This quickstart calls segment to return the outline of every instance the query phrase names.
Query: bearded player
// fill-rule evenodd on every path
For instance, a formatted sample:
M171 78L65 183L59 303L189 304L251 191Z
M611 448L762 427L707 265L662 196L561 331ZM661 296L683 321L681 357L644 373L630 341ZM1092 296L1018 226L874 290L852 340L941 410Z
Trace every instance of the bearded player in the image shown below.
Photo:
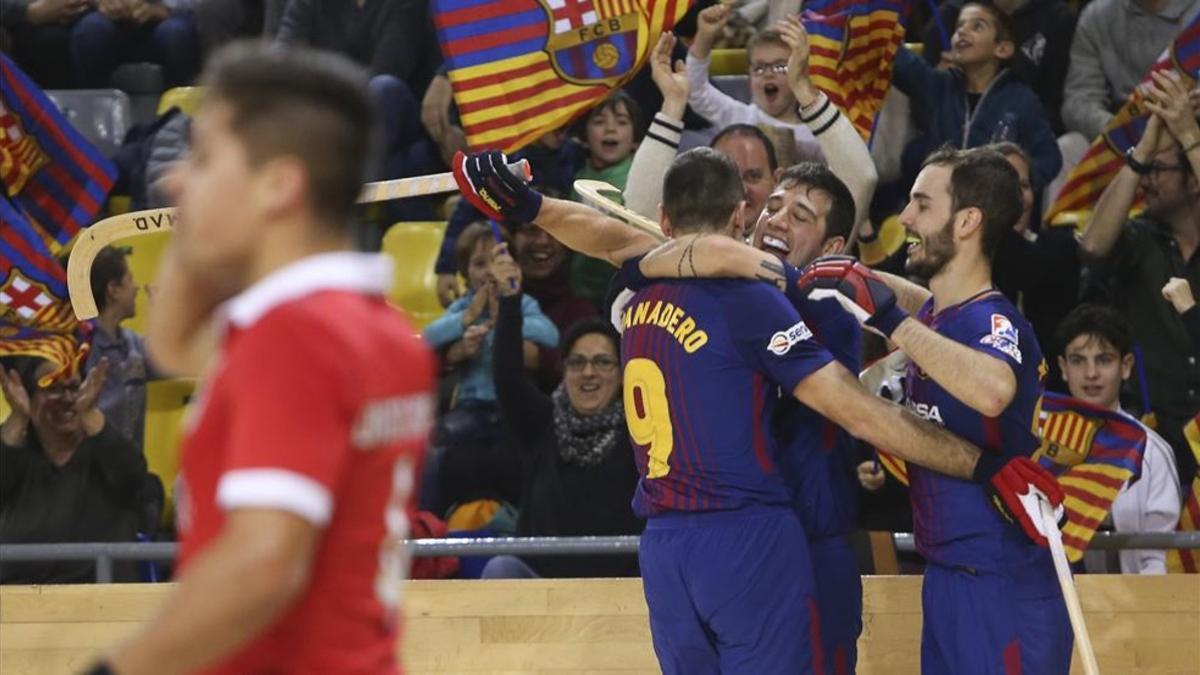
M629 427L643 475L634 499L634 511L649 518L640 556L653 640L661 667L668 673L751 672L759 673L810 672L824 670L803 528L791 507L791 497L776 467L774 442L766 424L775 403L776 385L833 422L912 461L936 467L951 474L997 485L1012 499L1032 481L1056 493L1054 481L1024 458L994 461L969 444L866 393L850 373L812 339L811 332L785 299L762 294L766 287L692 279L653 284L639 291L623 314L622 354ZM454 172L465 197L491 217L536 223L571 248L620 264L636 259L648 246L625 226L578 204L545 198L507 170L500 152L456 157ZM742 197L737 169L728 158L704 147L677 156L664 180L662 230L669 236L695 231L726 236L741 229Z
M155 361L178 374L206 373L183 443L178 521L183 535L176 586L159 615L91 671L129 675L195 672L234 673L396 673L399 594L405 573L405 509L430 425L433 361L410 324L384 301L391 268L385 257L348 252L346 224L363 181L372 120L365 75L343 58L317 52L236 45L215 56L205 75L206 96L193 127L194 141L189 157L169 182L180 213L160 278L148 341ZM210 326L215 343L203 338Z

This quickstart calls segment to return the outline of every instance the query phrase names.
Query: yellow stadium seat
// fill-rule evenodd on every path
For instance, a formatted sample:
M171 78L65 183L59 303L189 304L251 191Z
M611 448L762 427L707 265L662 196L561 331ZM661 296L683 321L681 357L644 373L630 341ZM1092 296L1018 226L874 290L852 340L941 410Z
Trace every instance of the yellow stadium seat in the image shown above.
M748 58L745 49L714 49L711 53L710 67L709 72L710 76L731 75L748 75Z
M161 115L172 107L178 107L185 115L194 116L198 110L204 91L204 87L177 87L166 90L161 96L157 108L156 114Z
M904 48L913 53L919 56L923 56L924 47L924 43L918 42L909 42L904 44Z
M3 423L8 417L11 412L11 409L6 400L1 394L0 396L0 423Z
M383 237L382 251L391 257L395 263L395 275L389 299L404 310L418 328L422 328L442 314L444 310L437 298L434 265L440 250L446 226L446 222L399 222L390 227Z
M110 195L108 199L108 215L110 216L123 214L131 211L131 197L128 195Z
M190 379L171 379L147 382L146 390L146 410L144 430L144 453L149 471L157 475L162 481L166 496L164 514L173 513L175 481L179 471L179 446L182 434L182 425L188 402L194 388L194 381Z

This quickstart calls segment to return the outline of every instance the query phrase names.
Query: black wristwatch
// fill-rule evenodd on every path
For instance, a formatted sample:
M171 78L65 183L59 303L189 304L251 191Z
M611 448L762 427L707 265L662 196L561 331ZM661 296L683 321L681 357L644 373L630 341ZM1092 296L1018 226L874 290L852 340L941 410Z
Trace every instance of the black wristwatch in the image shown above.
M1130 147L1124 154L1125 164L1136 173L1140 175L1147 175L1153 171L1153 167L1151 163L1145 163L1141 162L1134 157L1134 148Z

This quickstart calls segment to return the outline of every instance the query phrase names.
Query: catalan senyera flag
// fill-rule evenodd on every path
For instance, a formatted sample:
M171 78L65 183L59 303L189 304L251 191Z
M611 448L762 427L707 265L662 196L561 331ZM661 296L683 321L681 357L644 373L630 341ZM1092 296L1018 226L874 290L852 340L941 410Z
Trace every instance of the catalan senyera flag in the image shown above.
M5 55L0 53L0 178L5 194L47 242L53 253L59 254L80 230L90 224L103 205L117 175L116 167L71 126L42 90Z
M1046 216L1046 222L1053 222L1060 214L1076 211L1089 211L1112 179L1124 164L1124 153L1140 140L1148 119L1141 94L1135 89L1111 120L1102 134L1094 140L1079 164L1072 170ZM1200 71L1200 16L1197 16L1175 39L1142 80L1142 84L1151 80L1152 71L1174 69L1179 72L1189 90L1195 86L1197 75Z
M1183 501L1179 523L1176 528L1179 532L1200 530L1200 471L1198 471L1191 482L1191 486ZM1173 573L1200 573L1200 551L1193 549L1187 550L1167 550L1167 570ZM1184 427L1184 434L1195 457L1200 461L1200 415L1198 415Z
M1046 392L1041 403L1038 428L1042 441L1032 459L1056 476L1064 492L1064 506L1067 522L1062 529L1062 539L1068 559L1073 562L1080 560L1096 530L1109 514L1113 502L1125 482L1136 480L1140 477L1147 435L1140 425L1128 416L1058 394ZM881 464L898 480L907 485L907 472L903 461L880 452Z
M906 11L907 0L807 0L801 18L808 33L810 49L809 70L812 80L848 117L865 140L870 141L877 116L890 85L894 60L902 44L905 32L901 21Z
M564 125L632 78L645 61L661 33L671 29L691 6L692 0L432 0L434 17L463 126L470 148L515 151L546 133Z

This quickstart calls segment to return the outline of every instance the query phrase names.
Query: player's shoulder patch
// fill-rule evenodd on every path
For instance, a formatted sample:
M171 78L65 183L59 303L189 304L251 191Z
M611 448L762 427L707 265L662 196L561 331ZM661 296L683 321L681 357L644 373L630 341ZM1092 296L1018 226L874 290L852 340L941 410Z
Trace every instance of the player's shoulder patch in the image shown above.
M770 339L767 346L768 351L778 356L782 356L788 353L794 345L811 338L814 335L802 319L787 330L775 332Z
M1022 363L1023 357L1019 347L1019 331L1008 317L999 313L993 313L990 318L991 332L980 339L981 344L991 347L1015 360L1018 364Z

